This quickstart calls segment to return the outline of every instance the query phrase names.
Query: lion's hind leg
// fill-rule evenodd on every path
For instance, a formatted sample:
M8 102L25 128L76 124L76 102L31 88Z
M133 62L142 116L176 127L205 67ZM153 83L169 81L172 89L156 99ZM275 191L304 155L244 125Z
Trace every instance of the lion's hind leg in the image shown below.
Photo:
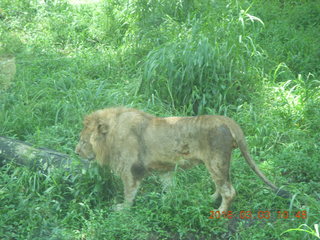
M214 194L211 195L212 200L214 201L218 200L221 195L219 191L218 190L217 185L216 188L214 189L216 189Z
M210 159L212 160L208 163L206 165L212 177L216 187L216 190L212 197L215 200L221 196L222 197L222 201L220 206L218 210L222 213L222 212L226 212L229 208L236 194L234 189L231 183L229 175L229 171L230 159L229 160L227 156L222 156L219 154L215 154L213 158Z
M219 186L222 198L222 202L218 210L222 213L224 212L226 213L231 205L232 201L236 195L235 190L230 182L231 181L225 181Z
M206 157L207 161L205 163L215 183L216 187L216 191L213 195L216 199L220 194L222 198L221 204L219 208L220 213L225 212L229 209L230 205L236 194L234 189L231 183L229 171L230 169L231 155L233 148L234 144L234 140L232 135L229 129L226 125L222 125L222 126L214 128L208 132L208 144L210 149L209 153Z

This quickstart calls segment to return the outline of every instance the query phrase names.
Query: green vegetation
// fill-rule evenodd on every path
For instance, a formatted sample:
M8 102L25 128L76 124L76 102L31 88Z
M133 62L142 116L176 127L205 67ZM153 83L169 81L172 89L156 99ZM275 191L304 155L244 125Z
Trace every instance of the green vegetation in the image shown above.
M105 0L95 4L71 5L66 1L0 0L0 56L15 56L17 70L13 84L8 90L0 90L0 135L16 138L43 147L51 148L71 155L76 163L79 159L73 152L84 115L94 110L108 106L122 105L135 107L160 116L210 114L225 114L237 120L245 130L252 154L261 168L272 181L293 193L295 197L289 202L275 195L249 170L239 152L235 151L231 174L238 194L231 210L239 215L241 211L250 211L256 216L259 211L270 211L274 218L265 220L208 219L214 207L208 196L214 191L209 175L203 167L177 172L175 189L170 193L162 194L157 176L149 177L140 190L133 209L122 212L112 212L112 205L122 199L121 182L107 170L94 167L83 171L76 166L68 173L55 168L47 173L35 172L12 163L0 167L0 239L317 239L313 225L320 222L320 143L320 64L320 3L316 0L297 1L197 0ZM278 219L277 210L289 211L289 219ZM301 214L294 214L307 210L307 216Z

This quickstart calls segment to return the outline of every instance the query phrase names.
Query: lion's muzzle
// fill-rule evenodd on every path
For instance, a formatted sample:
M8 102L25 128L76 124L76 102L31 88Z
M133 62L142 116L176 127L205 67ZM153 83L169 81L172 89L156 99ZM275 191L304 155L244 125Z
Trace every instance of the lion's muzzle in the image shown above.
M95 159L95 155L92 151L90 148L90 150L86 149L86 148L83 143L78 143L75 149L75 153L80 156L80 157L88 160L91 161Z

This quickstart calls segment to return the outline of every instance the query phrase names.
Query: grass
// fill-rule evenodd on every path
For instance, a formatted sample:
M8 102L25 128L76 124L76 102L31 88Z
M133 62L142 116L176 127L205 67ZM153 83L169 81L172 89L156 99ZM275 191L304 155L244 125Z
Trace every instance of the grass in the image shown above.
M319 75L319 7L316 1L267 1L158 1L103 1L94 4L72 5L65 1L50 1L39 5L37 1L3 0L0 4L0 56L15 56L17 72L12 85L8 90L0 90L0 135L27 141L37 146L51 148L69 154L77 163L79 159L73 153L81 126L83 116L91 111L108 106L124 105L138 108L160 116L210 114L223 114L235 118L245 130L252 154L260 167L273 182L295 194L290 202L276 196L245 166L238 150L234 153L231 173L237 195L231 210L236 214L248 210L255 216L261 211L270 211L275 218L267 220L208 219L214 207L208 196L214 191L209 175L203 166L176 173L173 192L162 194L158 178L154 175L145 180L138 194L135 205L130 211L114 212L112 206L123 199L121 181L107 170L93 166L88 169L80 169L76 164L69 173L54 169L47 173L38 172L10 163L0 168L0 239L315 239L310 233L292 229L309 230L320 221L319 194L319 118L320 114ZM289 212L290 220L276 217L279 210ZM307 210L307 218L294 216L300 210Z

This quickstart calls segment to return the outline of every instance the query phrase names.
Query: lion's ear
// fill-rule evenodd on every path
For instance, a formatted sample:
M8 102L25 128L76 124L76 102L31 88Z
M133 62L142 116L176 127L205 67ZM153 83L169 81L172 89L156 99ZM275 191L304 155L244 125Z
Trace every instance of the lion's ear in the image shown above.
M99 123L98 126L98 132L103 134L107 134L109 130L109 126L105 123Z

